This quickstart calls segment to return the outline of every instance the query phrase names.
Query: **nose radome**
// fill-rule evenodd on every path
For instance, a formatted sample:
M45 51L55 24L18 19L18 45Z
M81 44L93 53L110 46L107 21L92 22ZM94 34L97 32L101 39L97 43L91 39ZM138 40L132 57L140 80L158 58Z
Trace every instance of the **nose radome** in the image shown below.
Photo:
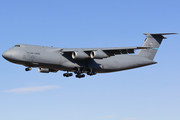
M3 58L7 57L6 56L6 51L2 53Z
M12 54L8 51L4 51L6 52L3 52L2 56L4 57L2 58L6 58L5 59L10 57L11 55Z

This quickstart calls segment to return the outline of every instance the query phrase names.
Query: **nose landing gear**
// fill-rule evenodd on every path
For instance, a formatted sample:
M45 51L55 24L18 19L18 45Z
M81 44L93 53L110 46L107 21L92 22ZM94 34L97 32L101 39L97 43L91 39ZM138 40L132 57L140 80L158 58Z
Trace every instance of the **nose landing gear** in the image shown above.
M29 71L33 68L30 67L28 67L24 69L26 70L24 71Z

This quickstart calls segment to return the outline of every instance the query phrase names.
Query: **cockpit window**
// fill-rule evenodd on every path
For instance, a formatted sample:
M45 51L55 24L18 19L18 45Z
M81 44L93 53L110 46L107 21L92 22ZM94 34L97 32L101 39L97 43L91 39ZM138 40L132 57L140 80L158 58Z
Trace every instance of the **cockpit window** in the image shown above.
M15 47L20 47L20 45L15 45Z

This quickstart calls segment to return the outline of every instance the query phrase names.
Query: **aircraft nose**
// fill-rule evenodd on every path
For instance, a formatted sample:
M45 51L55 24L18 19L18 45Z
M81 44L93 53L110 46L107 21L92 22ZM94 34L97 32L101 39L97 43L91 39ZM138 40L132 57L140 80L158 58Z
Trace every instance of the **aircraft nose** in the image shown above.
M3 58L7 59L11 57L12 57L11 52L7 50L8 51L3 52L2 57L3 55Z

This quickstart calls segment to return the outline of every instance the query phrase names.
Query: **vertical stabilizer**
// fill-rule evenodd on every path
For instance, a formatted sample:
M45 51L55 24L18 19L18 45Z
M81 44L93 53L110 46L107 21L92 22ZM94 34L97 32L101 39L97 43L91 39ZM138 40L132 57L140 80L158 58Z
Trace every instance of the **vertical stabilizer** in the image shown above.
M153 34L149 33L145 33L143 34L147 36L146 37L145 41L143 45L143 47L151 47L154 49L143 49L139 50L139 53L138 51L137 55L148 58L149 59L153 60L161 43L163 39L165 39L167 38L162 35L164 35L177 34L175 33L165 33Z

